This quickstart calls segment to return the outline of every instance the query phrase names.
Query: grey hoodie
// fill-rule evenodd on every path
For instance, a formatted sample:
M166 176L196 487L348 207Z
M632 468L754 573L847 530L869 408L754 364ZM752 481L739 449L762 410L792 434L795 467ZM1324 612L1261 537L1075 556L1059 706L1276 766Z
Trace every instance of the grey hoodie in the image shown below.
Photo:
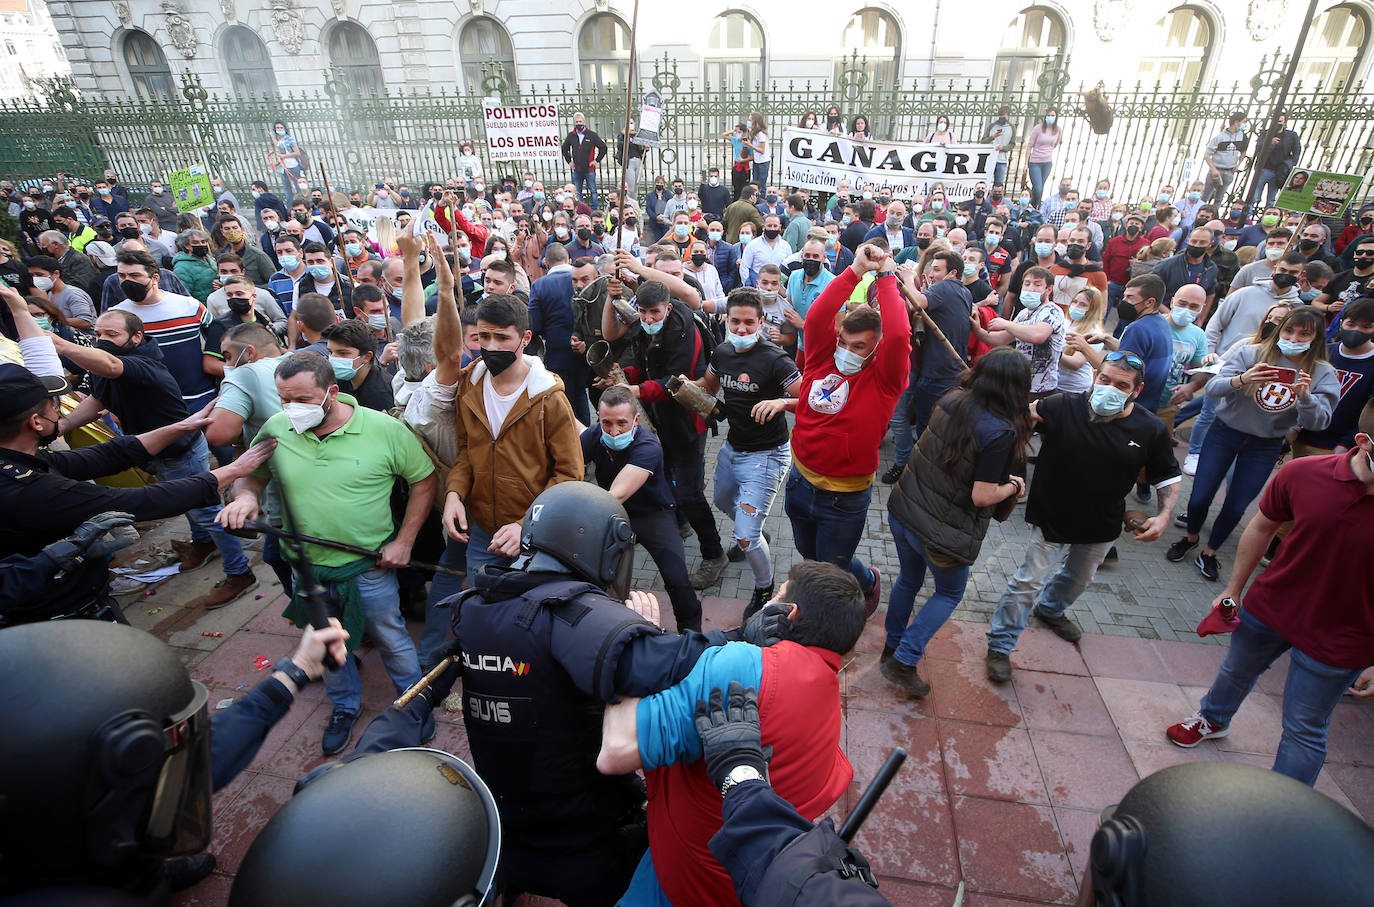
M1205 332L1209 352L1220 355L1225 353L1239 340L1252 336L1259 327L1267 311L1275 304L1282 301L1298 304L1300 300L1296 285L1281 294L1276 294L1272 278L1266 278L1258 281L1252 286L1242 288L1227 296L1220 304L1208 324Z
M1296 425L1302 428L1317 430L1327 427L1339 398L1340 384L1334 368L1328 362L1320 361L1315 366L1308 396L1298 399L1289 386L1274 383L1233 388L1230 380L1255 365L1260 345L1242 344L1237 345L1226 354L1220 371L1204 388L1207 395L1217 399L1216 417L1231 428L1260 438L1280 438Z

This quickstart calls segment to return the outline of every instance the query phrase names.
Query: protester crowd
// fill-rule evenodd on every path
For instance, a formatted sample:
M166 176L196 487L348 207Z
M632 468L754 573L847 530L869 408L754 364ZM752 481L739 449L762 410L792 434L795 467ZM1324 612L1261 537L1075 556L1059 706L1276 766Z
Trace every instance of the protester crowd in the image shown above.
M1374 695L1374 616L1365 561L1345 552L1374 536L1374 204L1360 207L1344 228L1272 205L1301 148L1296 135L1279 133L1252 205L1235 194L1249 148L1247 116L1237 111L1208 146L1203 179L1130 200L1115 195L1111 175L1055 173L1060 112L1047 109L1026 138L1026 173L1005 172L1015 137L1005 110L981 136L956 136L937 118L929 142L987 141L998 149L995 174L965 197L939 184L896 196L846 182L822 195L779 184L772 167L774 125L754 112L728 134L733 164L689 178L651 165L626 130L609 147L579 112L562 148L570 179L559 185L484 165L469 145L453 176L321 191L285 123L274 124L274 182L254 181L250 206L215 179L213 207L181 214L162 183L127 188L111 170L95 181L60 173L24 189L0 180L18 235L0 241L0 332L14 342L12 387L47 387L41 398L7 393L0 425L0 468L19 526L0 555L32 558L99 512L125 509L144 519L186 514L190 539L175 543L183 571L219 556L225 577L198 605L218 609L257 587L238 530L257 519L281 528L286 494L301 533L377 553L369 557L307 543L314 576L334 592L350 650L369 637L399 694L442 660L452 641L452 595L493 582L520 557L534 499L560 483L595 483L615 497L662 578L679 632L702 630L702 601L731 561L746 563L755 588L740 621L806 588L804 612L846 595L871 618L886 604L882 675L912 698L931 692L919 666L930 640L961 602L990 523L1023 511L1031 539L988 627L987 677L999 684L1012 678L1011 654L1031 615L1071 644L1082 635L1069 610L1102 566L1114 563L1123 528L1136 543L1176 537L1159 556L1197 569L1199 618L1228 598L1242 605L1229 657L1197 714L1166 730L1180 747L1221 735L1255 679L1285 648L1293 650L1276 770L1312 785L1324 760L1326 724L1341 694ZM157 481L136 505L91 492L68 507L26 492L24 470L60 471L43 447L99 419L140 442L103 466L143 465ZM773 713L835 707L828 686L858 631L813 640L812 656L782 665L725 647L691 678L686 713L714 687L787 669L796 689ZM616 775L691 761L700 745L674 737L684 706L667 691L640 704L638 733L608 709L602 769ZM631 890L662 888L679 903L728 903L730 881L701 842L691 859L657 859ZM779 790L813 819L846 788L848 762L807 763L807 741L774 737L775 759L808 765ZM346 749L361 707L356 658L323 675L333 711L321 739L327 756ZM879 540L897 550L901 572L889 577L857 557L878 482L893 486ZM306 601L299 569L271 536L262 550L304 625ZM870 138L866 117L804 111L799 127ZM770 548L769 521L780 502L803 566ZM1228 570L1219 552L1260 499ZM649 844L667 840L650 795ZM356 214L393 208L365 230ZM418 646L406 631L407 618L425 623ZM882 470L879 451L891 435L893 465ZM467 578L409 566L432 561Z

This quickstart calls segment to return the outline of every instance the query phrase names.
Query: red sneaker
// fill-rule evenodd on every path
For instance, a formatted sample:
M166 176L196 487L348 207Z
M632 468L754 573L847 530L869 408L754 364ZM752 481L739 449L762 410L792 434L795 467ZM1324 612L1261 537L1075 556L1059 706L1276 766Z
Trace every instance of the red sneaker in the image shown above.
M1172 743L1183 748L1193 748L1205 739L1225 737L1229 734L1229 726L1221 727L1212 724L1199 713L1195 714L1181 723L1173 725L1166 730L1166 734Z

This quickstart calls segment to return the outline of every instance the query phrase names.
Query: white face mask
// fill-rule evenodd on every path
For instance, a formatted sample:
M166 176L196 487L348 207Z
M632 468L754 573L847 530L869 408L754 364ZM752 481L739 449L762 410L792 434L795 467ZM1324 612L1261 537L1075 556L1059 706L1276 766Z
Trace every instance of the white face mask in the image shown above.
M325 414L322 404L311 404L296 402L283 404L283 409L293 428L299 434L303 434L317 426L323 422Z
M45 292L49 291L53 288L54 282L50 277L34 277L32 283L35 288Z
M1265 258L1269 261L1272 262L1276 261L1282 257L1285 250L1282 248L1274 248L1266 247L1264 251Z

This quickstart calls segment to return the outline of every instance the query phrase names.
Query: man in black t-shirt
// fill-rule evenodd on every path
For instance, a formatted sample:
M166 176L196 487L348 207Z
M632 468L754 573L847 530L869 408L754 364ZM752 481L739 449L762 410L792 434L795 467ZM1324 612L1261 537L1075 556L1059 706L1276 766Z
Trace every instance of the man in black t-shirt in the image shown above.
M1143 467L1148 482L1158 489L1159 513L1132 532L1136 541L1157 541L1169 523L1182 481L1167 429L1159 418L1135 402L1144 387L1144 363L1131 352L1114 352L1107 355L1088 394L1061 394L1036 401L1031 409L1043 441L1029 491L1025 518L1032 528L1029 550L998 603L988 633L987 674L993 682L1006 682L1011 676L1009 656L1026 623L1033 603L1036 616L1059 636L1074 643L1082 631L1063 613L1091 582L1106 553L1123 530L1124 498Z
M801 375L790 355L766 338L763 316L763 299L758 291L744 287L730 292L727 304L727 341L714 350L706 375L695 382L713 396L722 388L729 433L718 454L714 485L716 508L733 515L735 544L754 572L755 588L744 619L773 597L774 584L770 553L761 529L791 463L788 425L782 413L795 409Z
M1337 273L1312 303L1314 307L1326 314L1329 323L1340 320L1342 309L1351 302L1374 291L1374 238L1365 238L1358 242L1353 252L1354 268Z
M584 461L593 466L597 484L609 491L624 505L639 543L647 550L658 567L670 599L679 631L701 629L701 607L688 575L681 535L677 529L674 498L664 465L663 449L654 433L638 424L638 411L633 394L625 386L613 386L602 392L597 409L598 423L587 428L580 435Z

